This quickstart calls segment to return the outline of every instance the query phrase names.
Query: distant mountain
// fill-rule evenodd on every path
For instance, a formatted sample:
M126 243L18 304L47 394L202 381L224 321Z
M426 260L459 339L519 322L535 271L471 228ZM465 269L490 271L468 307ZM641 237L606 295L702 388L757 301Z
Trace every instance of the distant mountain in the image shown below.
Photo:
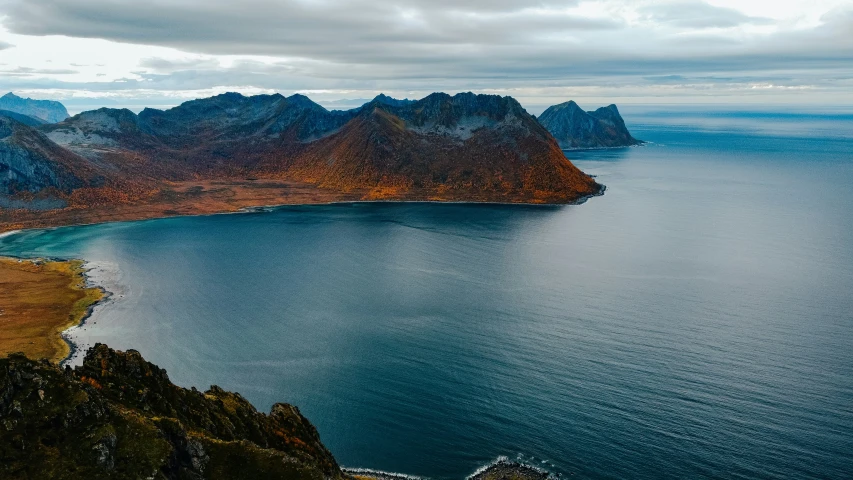
M558 105L551 106L540 115L538 120L554 137L562 149L589 148L620 147L642 144L643 142L632 137L627 128L616 106L612 105L588 112L583 110L572 100Z
M415 102L414 100L404 99L401 100L390 97L383 94L379 94L371 101L381 103L387 105L395 106L399 107L407 105Z
M126 109L104 108L79 114L58 123L38 126L37 131L16 121L16 129L30 128L27 134L41 142L36 150L55 152L47 156L37 156L42 163L57 158L51 165L69 165L67 173L79 182L45 182L32 175L16 175L14 191L38 192L47 187L64 186L51 191L77 208L86 209L96 200L99 206L113 201L137 203L155 198L164 203L175 195L162 193L175 188L162 182L216 181L227 184L253 178L297 182L340 193L340 198L557 203L573 202L601 193L604 188L569 162L550 133L513 98L488 95L435 93L417 101L393 99L382 94L362 107L346 111L329 111L304 96L262 95L247 97L235 92L192 101L167 110L145 109L138 115ZM86 195L69 192L65 185L85 185ZM0 169L10 170L8 158L0 157ZM21 170L23 156L18 152L15 170Z
M69 115L64 105L60 102L47 100L35 100L28 98L22 98L10 92L0 98L0 110L5 110L25 115L42 120L48 123L53 123L60 122L68 118Z

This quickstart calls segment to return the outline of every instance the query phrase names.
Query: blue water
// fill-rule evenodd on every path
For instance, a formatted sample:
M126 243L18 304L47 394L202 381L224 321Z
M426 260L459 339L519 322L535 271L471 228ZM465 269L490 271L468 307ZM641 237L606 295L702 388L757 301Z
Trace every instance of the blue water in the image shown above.
M580 206L548 207L411 204L366 204L284 208L268 213L182 218L27 232L0 239L0 254L79 257L105 268L117 294L76 335L82 346L99 341L120 349L135 348L166 369L176 383L204 387L213 383L240 392L263 410L278 400L294 403L317 425L323 439L343 465L457 480L500 455L517 457L578 478L849 478L853 473L853 117L841 115L734 115L728 124L717 114L667 115L642 111L627 118L636 136L655 143L641 148L569 153L579 166L608 186L607 194Z

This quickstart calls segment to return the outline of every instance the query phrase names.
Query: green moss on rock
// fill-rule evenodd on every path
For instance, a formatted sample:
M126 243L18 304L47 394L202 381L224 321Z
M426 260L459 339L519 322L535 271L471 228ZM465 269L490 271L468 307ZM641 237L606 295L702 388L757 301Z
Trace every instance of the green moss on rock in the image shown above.
M312 480L345 478L331 454L321 443L317 431L295 406L276 404L269 415L260 413L242 396L213 387L205 393L172 385L165 371L146 361L135 351L119 352L99 344L90 350L81 367L62 369L46 361L33 361L21 355L12 355L0 361L0 479L139 479L232 479L241 478Z

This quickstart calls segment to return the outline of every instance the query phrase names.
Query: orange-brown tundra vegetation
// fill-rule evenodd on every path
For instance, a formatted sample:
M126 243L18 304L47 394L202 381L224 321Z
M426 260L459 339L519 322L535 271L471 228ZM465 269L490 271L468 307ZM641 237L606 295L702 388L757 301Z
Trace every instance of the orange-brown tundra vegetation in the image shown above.
M70 354L70 348L61 336L61 332L79 323L87 313L90 307L102 298L103 293L100 289L86 287L82 261L52 261L0 258L0 358L14 352L21 352L32 358L46 358L57 363Z

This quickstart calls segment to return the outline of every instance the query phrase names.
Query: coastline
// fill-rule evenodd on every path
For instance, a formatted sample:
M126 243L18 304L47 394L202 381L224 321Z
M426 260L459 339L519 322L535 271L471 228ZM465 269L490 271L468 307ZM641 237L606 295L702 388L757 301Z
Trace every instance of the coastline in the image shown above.
M605 195L608 186L599 183L600 188L597 192L579 197L571 202L557 203L511 202L464 200L412 200L378 199L333 200L323 202L279 203L259 205L244 206L234 210L178 214L167 214L163 215L89 222L70 223L59 225L26 227L0 232L0 238L31 230L52 230L67 227L75 227L162 219L170 218L198 217L252 213L258 213L286 207L325 206L365 204L439 204L462 205L505 206L544 207L549 208L567 206L577 206L582 205L593 198ZM0 225L0 231L4 227Z
M652 144L652 142L638 140L639 143L632 144L628 145L616 146L590 147L560 148L564 152L571 152L594 151L607 150L622 149L639 147L643 147Z
M84 280L87 288L91 288L98 289L101 293L100 299L88 306L85 313L76 324L70 326L60 333L62 340L68 345L69 351L67 355L58 363L61 366L71 365L75 359L81 356L85 351L81 349L73 334L74 330L84 327L94 315L97 308L105 305L113 298L114 292L107 289L105 283L94 280L90 272L97 268L93 262L83 261L81 267Z

